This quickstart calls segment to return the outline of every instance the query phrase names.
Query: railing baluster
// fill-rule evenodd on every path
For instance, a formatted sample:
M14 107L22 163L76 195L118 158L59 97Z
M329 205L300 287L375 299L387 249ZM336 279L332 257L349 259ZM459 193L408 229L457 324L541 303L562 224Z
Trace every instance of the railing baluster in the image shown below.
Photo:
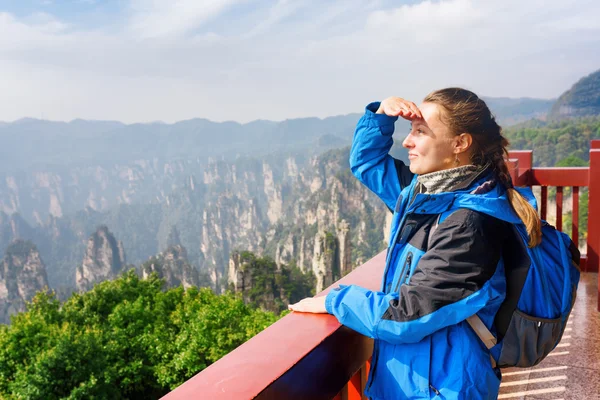
M542 186L541 189L541 219L546 220L547 218L547 194L548 190L547 186Z
M333 399L334 400L349 400L348 393L348 384L346 384L343 388Z
M572 194L572 239L575 244L579 247L578 229L579 207L579 187L575 186L572 189L573 196Z
M560 231L562 231L562 220L563 198L563 187L561 186L557 186L556 191L556 229Z
M365 388L366 382L366 372L365 374L366 367L364 364L360 369L351 379L348 385L348 397L347 395L348 400L362 400L364 395L363 393Z

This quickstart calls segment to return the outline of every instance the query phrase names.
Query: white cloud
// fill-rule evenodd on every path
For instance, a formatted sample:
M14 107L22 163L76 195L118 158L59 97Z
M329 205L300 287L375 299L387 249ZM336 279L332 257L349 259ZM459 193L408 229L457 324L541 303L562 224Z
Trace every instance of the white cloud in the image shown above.
M68 120L73 118L116 119L128 122L160 119L168 121L197 117L224 120L280 119L311 115L322 116L359 111L368 101L391 95L401 95L417 101L430 91L443 86L462 85L488 96L555 97L584 75L600 68L600 23L593 17L600 14L600 1L577 0L575 5L555 0L503 1L448 0L422 2L384 10L378 3L355 0L322 2L316 0L274 1L268 4L255 0L167 1L132 0L126 25L91 31L76 31L69 23L44 14L19 19L8 13L0 13L0 74L12 77L0 83L0 120L12 120L26 115Z
M132 14L130 27L134 33L144 38L153 38L167 36L179 36L199 27L204 23L217 16L224 11L236 4L245 0L174 0L169 1L159 0L133 0L131 6Z

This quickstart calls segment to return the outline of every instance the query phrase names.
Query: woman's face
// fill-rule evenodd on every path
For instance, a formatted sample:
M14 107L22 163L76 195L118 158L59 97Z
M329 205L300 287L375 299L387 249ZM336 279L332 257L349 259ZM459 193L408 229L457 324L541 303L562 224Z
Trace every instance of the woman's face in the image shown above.
M443 123L440 118L440 109L436 104L425 102L419 106L424 119L413 119L411 122L412 127L410 132L405 139L402 144L408 150L411 172L420 175L456 167L456 155L454 151L454 135L451 134L448 126Z

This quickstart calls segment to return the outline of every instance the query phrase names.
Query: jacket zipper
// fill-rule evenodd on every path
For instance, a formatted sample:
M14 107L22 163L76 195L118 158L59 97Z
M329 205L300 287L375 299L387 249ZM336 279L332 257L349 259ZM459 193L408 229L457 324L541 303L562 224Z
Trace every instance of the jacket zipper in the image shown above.
M414 204L414 199L408 203L403 216L400 222L399 226L389 250L390 250L386 256L386 266L384 272L384 291L387 284L386 280L389 267L389 256L398 239L398 236L401 231L401 228L404 224L408 216L412 212L408 212ZM366 390L370 390L373 384L373 379L375 375L375 370L376 370L379 352L377 350L379 341L375 340L374 345L374 351L375 357L372 361L370 374L371 376L371 382ZM414 186L409 193L413 198L414 194Z
M413 253L409 252L407 256L396 286L393 292L397 292L403 282L410 273L410 268L412 263Z

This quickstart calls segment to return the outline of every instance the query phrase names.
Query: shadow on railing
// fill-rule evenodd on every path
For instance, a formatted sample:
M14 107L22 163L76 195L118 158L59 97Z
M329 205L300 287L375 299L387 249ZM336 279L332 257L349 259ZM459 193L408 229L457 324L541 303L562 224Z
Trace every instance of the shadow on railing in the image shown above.
M219 400L246 399L327 400L332 399L353 400L366 399L363 395L373 341L339 324L334 316L297 313L292 312L162 398L168 400L201 399ZM580 188L587 187L589 192L588 232L585 246L587 250L582 267L583 271L598 271L598 259L600 239L600 139L591 143L589 168L533 168L533 153L529 151L514 151L509 154L512 166L511 175L516 186L541 186L540 214L546 220L548 208L548 187L556 187L556 226L561 230L563 223L563 187L572 187L572 238L579 238L578 216L580 212L579 201ZM385 262L384 251L318 295L322 296L340 284L355 284L374 290L379 290Z

